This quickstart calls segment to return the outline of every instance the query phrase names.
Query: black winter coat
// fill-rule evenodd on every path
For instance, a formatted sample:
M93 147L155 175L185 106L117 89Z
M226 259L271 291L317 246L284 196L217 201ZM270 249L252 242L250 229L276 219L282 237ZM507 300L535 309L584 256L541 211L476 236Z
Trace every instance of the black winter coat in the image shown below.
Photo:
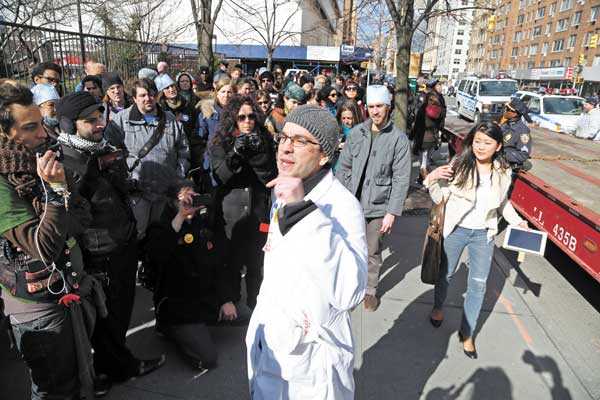
M420 150L426 150L432 147L436 140L436 136L439 130L443 128L446 115L446 106L442 95L434 92L430 92L426 94L424 101L418 109L415 119L414 127L411 133L411 138L413 141L413 153L417 155ZM426 114L426 110L430 96L437 96L442 110L438 118L433 118Z
M233 139L228 143L222 143L213 144L210 151L211 159L211 169L214 177L218 184L216 202L222 206L222 212L227 238L234 243L241 241L253 241L258 246L263 246L267 234L260 232L260 223L268 224L271 203L270 196L270 190L264 186L278 175L275 158L274 143L272 138L265 130L259 133L263 144L261 152L247 159L241 157L233 152Z
M210 229L210 223L205 216L196 215L191 222L185 222L178 233L172 228L171 223L177 212L174 206L168 205L164 211L160 221L149 226L146 245L147 257L156 275L154 295L155 312L161 322L178 323L214 322L218 319L219 311L222 303L238 301L239 295L234 294L232 283L236 276L239 280L239 271L232 273L223 261L223 242L218 233Z

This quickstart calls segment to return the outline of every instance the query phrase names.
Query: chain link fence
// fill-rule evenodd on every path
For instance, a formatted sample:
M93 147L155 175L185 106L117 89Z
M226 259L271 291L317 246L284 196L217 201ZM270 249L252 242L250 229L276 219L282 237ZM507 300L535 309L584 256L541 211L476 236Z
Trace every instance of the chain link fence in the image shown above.
M0 21L0 77L14 79L25 82L31 82L31 72L35 64L42 62L53 62L61 67L63 72L63 83L65 92L71 92L85 75L84 64L89 59L106 65L108 71L117 72L126 83L137 79L137 72L144 67L155 67L158 61L168 61L172 71L196 71L198 63L197 51L193 49L165 44L132 41L111 37L37 27Z

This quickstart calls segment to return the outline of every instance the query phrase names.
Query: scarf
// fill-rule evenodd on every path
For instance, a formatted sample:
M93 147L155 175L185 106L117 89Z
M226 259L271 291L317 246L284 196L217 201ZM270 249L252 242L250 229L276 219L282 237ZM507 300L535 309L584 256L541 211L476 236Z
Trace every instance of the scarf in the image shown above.
M25 146L7 138L0 138L0 174L6 177L9 182L15 189L19 197L32 203L33 208L38 216L42 214L44 209L44 205L43 192L40 180L36 173L37 169L37 163L35 153L27 149Z
M92 153L96 151L102 150L106 147L108 143L104 138L99 142L94 142L81 137L77 135L69 134L62 131L59 135L58 140L60 143L73 148L84 151L88 151Z

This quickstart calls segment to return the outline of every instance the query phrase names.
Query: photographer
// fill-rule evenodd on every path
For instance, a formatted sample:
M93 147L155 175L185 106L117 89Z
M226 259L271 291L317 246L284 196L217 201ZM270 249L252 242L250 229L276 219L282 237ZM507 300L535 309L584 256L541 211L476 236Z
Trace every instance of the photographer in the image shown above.
M76 237L83 251L85 270L89 273L104 277L104 287L107 297L106 304L109 314L107 318L98 319L92 338L94 353L94 367L97 375L96 388L97 395L107 393L112 382L119 382L132 377L144 375L164 364L164 356L153 360L137 360L126 346L126 334L133 310L137 265L137 247L135 219L128 202L126 181L127 173L123 152L108 144L102 135L105 125L102 116L105 107L89 92L76 92L65 96L57 102L57 111L60 121L61 132L58 138L65 156L64 163L68 173L73 175L79 194L91 204L92 222L84 232Z
M219 323L245 324L249 321L250 310L244 305L234 304L235 299L240 296L233 292L232 275L222 262L224 250L223 246L222 231L214 229L212 199L210 195L198 195L191 188L187 187L180 190L177 199L167 205L159 223L152 224L149 228L147 248L151 267L155 274L154 289L154 301L157 324L156 328L157 332L166 336L177 345L187 360L192 363L193 367L202 370L216 367L217 353L206 325Z
M255 306L259 288L262 280L262 248L265 242L270 206L270 190L265 187L266 183L277 176L273 139L265 127L265 114L253 98L237 96L232 98L224 110L214 139L210 146L211 168L218 184L217 193L217 202L222 208L228 245L228 265L232 270L241 272L243 266L246 265L246 275L247 303L251 308ZM234 278L238 296L241 285L241 274Z

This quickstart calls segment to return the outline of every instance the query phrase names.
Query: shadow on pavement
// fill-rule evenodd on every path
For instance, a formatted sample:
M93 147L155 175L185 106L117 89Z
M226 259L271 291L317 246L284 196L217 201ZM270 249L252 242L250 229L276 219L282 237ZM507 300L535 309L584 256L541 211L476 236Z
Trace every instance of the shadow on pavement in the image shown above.
M552 357L546 356L538 356L529 350L526 350L523 354L522 359L524 362L532 366L533 370L538 374L549 373L552 379L552 386L550 389L552 400L571 400L572 397L568 389L564 387L561 373L556 362Z
M453 385L447 388L435 388L427 393L425 400L452 400L460 398L495 400L509 400L513 399L512 392L512 385L508 377L502 369L498 367L490 367L488 368L479 368L463 383L457 387ZM464 393L469 393L469 396L463 396Z

